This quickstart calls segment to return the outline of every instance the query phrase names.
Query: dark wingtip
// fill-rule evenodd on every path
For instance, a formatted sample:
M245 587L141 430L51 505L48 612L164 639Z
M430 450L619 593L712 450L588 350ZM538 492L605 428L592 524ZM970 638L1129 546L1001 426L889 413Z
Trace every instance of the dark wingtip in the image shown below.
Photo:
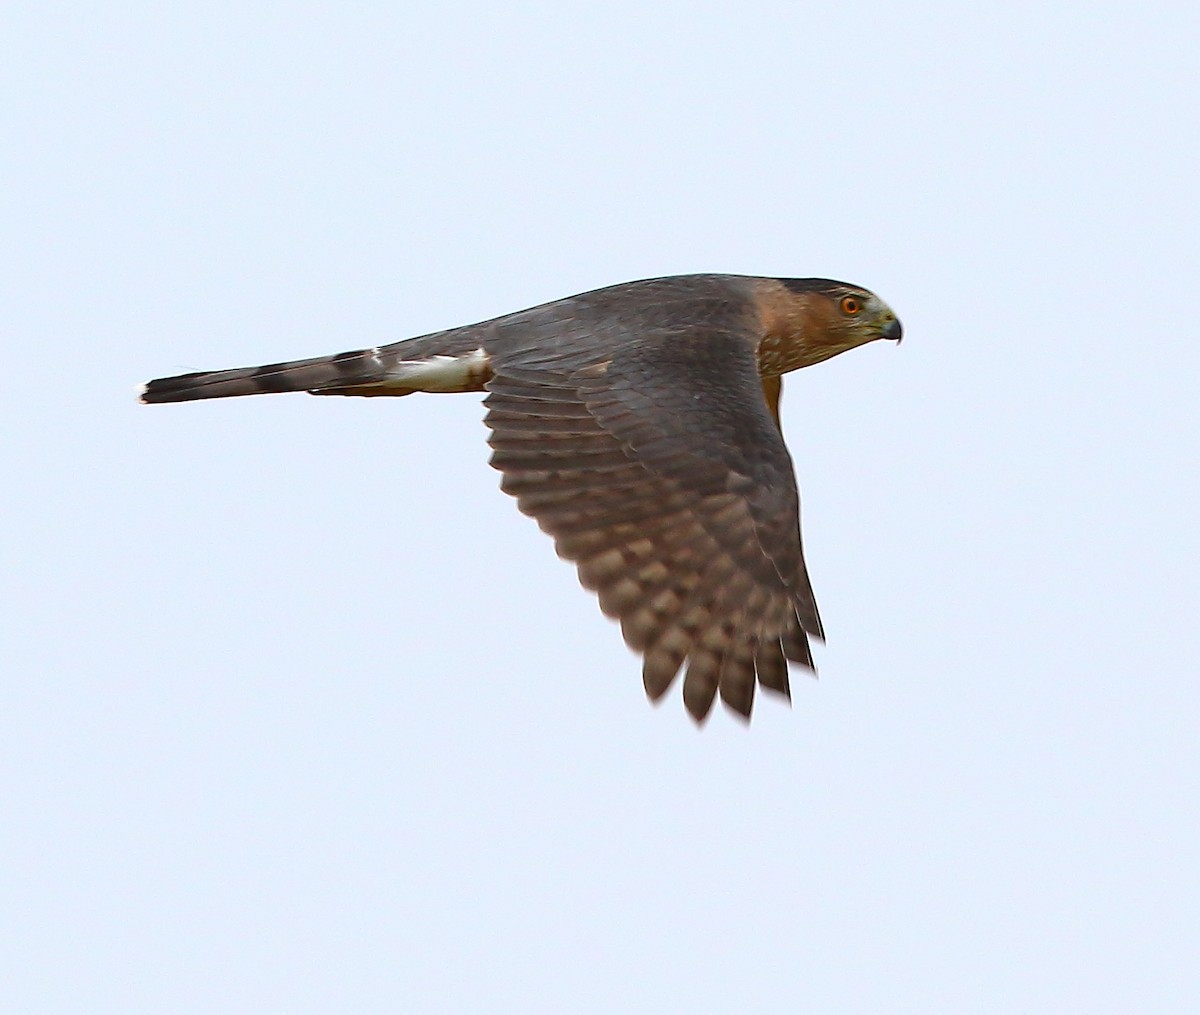
M768 693L775 697L779 698L787 707L791 708L793 703L791 694L790 687L782 689L769 687L762 685L764 692Z
M727 712L734 717L745 727L749 727L751 723L751 710L744 711L740 705L731 703L723 699L722 702Z

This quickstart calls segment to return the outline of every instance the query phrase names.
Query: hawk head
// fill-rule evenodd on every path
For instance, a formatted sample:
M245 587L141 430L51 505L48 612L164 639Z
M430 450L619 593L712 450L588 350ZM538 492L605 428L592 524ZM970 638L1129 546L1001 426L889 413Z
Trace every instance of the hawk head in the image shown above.
M797 358L796 367L808 366L877 339L901 341L902 327L896 315L884 301L868 290L847 283L826 279L780 279L790 296L789 329L795 337Z

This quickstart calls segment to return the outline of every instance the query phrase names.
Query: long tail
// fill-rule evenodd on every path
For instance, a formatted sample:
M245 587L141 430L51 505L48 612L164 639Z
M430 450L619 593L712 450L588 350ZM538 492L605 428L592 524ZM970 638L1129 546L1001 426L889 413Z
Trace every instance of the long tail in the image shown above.
M346 352L340 354L253 367L192 373L153 380L145 385L139 399L145 403L163 403L281 392L306 391L315 394L362 395L403 395L418 391L448 392L481 390L492 375L487 356L478 343L478 336L467 336L468 329L458 329L382 347Z

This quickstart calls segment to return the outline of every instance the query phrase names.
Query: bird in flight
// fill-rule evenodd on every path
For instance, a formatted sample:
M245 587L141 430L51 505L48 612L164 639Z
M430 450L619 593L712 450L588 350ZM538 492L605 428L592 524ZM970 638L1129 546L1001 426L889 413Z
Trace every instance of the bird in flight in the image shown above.
M482 322L373 348L249 368L192 373L149 381L140 400L158 403L291 391L323 395L400 396L418 392L484 392L492 465L502 473L502 488L554 539L559 556L576 563L581 584L597 593L602 611L619 622L626 643L642 656L645 693L657 702L683 669L683 705L698 724L707 718L717 694L731 711L749 720L757 685L790 699L789 662L815 672L808 639L825 637L801 551L798 487L780 428L781 375L877 339L901 340L901 324L887 304L865 288L827 279L782 279L706 274L642 280L601 289Z

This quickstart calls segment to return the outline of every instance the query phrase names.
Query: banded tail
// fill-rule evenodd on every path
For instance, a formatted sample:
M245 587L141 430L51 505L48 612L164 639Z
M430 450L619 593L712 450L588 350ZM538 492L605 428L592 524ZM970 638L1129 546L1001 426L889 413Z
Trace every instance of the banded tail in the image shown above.
M490 362L477 337L462 334L469 329L458 329L380 347L346 352L335 355L243 368L198 372L151 380L143 388L139 400L148 404L298 391L324 395L400 396L419 391L442 392L480 391L491 377Z

